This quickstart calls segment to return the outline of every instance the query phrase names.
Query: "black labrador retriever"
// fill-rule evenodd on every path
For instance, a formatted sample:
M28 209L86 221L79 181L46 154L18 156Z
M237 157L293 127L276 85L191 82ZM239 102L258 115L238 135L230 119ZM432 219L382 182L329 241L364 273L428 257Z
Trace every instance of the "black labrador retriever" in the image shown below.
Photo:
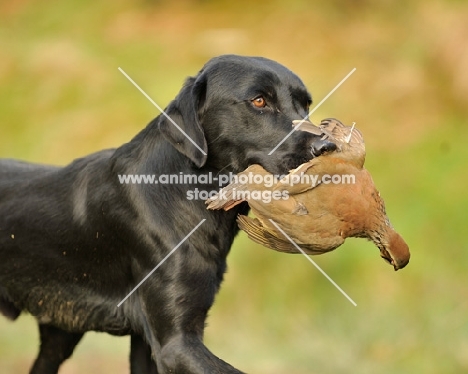
M33 373L56 373L61 362L70 356L85 331L100 331L118 335L132 334L132 373L167 373L190 374L215 373L232 374L241 372L212 354L203 343L205 321L226 270L226 259L237 230L236 218L239 213L246 214L249 207L244 203L227 212L205 210L204 200L195 198L194 191L210 191L220 189L215 177L208 181L205 177L240 172L252 164L260 164L271 173L280 175L319 154L335 149L335 145L307 132L295 131L272 154L267 155L292 130L292 121L306 116L312 98L300 79L284 66L266 58L225 55L210 60L195 77L189 78L176 98L166 108L167 116L159 115L131 141L116 149L105 150L77 160L65 167L42 166L13 160L0 160L0 311L14 320L22 310L31 313L39 321L42 345ZM190 175L188 183L120 183L124 175ZM132 293L133 289L164 259L163 263ZM181 244L182 240L200 223L199 228ZM130 293L129 297L118 307L119 303Z

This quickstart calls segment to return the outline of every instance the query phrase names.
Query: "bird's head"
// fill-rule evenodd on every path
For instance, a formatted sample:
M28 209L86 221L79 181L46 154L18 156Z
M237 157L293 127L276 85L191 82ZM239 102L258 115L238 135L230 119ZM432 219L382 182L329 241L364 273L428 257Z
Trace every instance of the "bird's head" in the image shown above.
M401 236L391 228L387 231L387 235L380 237L375 243L379 248L381 257L386 261L393 266L396 271L405 267L409 262L410 257L410 253L409 248L407 244Z
M410 257L409 247L401 236L394 229L386 213L385 203L380 194L374 185L371 177L368 171L364 170L364 174L368 179L367 186L370 192L368 201L370 208L367 215L366 226L364 236L370 240L379 248L381 257L394 267L395 271L403 268L408 264Z

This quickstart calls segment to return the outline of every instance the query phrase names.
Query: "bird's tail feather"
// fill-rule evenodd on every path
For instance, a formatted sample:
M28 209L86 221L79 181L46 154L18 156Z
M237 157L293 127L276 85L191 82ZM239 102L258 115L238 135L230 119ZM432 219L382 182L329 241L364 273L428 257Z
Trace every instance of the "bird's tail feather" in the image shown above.
M239 183L231 183L223 188L214 196L206 200L205 203L207 205L207 209L214 210L224 209L226 211L243 202L244 201L243 194L239 193L239 191L243 191L247 189L247 185Z

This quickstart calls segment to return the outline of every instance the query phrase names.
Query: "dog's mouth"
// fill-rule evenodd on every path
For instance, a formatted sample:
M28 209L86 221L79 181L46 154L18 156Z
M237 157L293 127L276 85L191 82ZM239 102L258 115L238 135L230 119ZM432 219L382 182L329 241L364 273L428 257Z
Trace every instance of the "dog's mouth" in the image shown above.
M323 129L316 126L312 123L308 121L302 120L292 120L292 127L300 126L296 129L302 132L310 134L311 138L308 142L308 148L313 158L317 157L323 154L331 152L336 151L337 145L329 140L329 136L323 136L326 134Z
M284 155L273 164L268 163L266 164L259 162L266 170L273 174L280 174L278 175L288 174L291 170L295 169L301 165L308 162L312 159L327 153L335 151L337 147L335 144L327 140L322 140L318 137L314 139L308 139L302 142L299 142L296 149L292 152L286 155Z
M254 152L246 158L246 167L255 164L259 164L270 173L276 175L283 175L287 174L292 170L314 158L318 157L324 154L336 151L337 145L328 139L324 138L323 134L319 130L316 134L309 131L297 131L281 142L279 147L275 144L276 148L272 148L273 152L268 153L268 156ZM303 123L310 124L308 121Z

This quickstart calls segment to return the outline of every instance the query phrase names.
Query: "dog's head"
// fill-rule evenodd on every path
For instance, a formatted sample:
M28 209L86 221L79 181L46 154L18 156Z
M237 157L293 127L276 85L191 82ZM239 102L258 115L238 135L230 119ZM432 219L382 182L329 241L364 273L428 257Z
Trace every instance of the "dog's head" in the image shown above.
M166 139L177 149L192 160L199 167L206 165L227 172L240 172L252 164L259 164L273 174L283 174L323 152L335 150L334 144L310 133L299 131L291 133L293 120L303 119L307 114L311 101L311 96L300 79L288 69L276 62L265 58L225 55L210 60L196 76L189 78L180 93L167 109L167 113L179 128L166 117L160 116L159 127Z

